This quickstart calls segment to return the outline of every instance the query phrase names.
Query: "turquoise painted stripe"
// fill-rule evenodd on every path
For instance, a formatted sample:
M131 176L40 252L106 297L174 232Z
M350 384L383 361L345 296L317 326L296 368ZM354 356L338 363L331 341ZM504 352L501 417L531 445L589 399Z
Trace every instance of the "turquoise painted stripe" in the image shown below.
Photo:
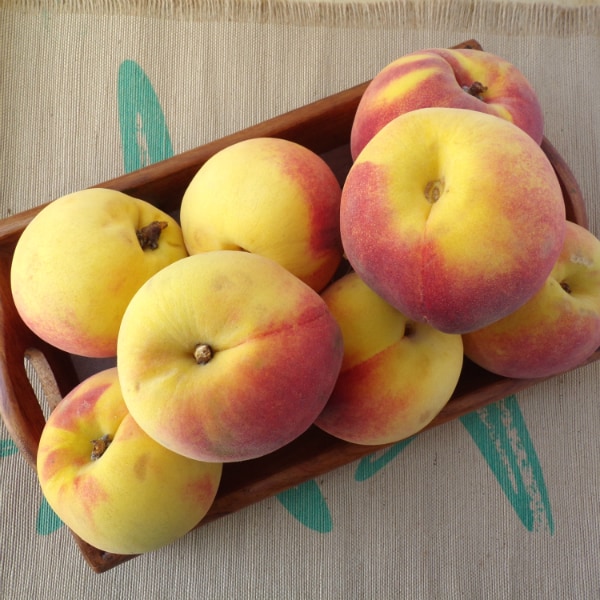
M126 60L121 63L118 73L118 104L121 139L125 172L133 171L173 156L173 148L162 108L152 84L143 69L134 60Z
M546 487L540 463L515 395L466 415L460 419L482 454L523 525L530 531L546 530L553 535L554 525L549 496Z
M554 525L549 496L544 479L542 469L524 419L515 396L511 396L501 401L464 416L460 420L469 433L524 526L530 531L546 530L552 534L554 530ZM355 475L356 481L365 481L382 469L402 451L417 436L414 436L380 453L375 453L364 458L359 462Z
M326 501L316 481L311 480L292 488L278 494L277 498L290 514L305 526L320 533L327 533L333 530L333 523L330 511Z
M39 535L49 535L61 527L63 523L47 502L45 498L42 499L38 512L36 523L36 530Z
M14 442L9 439L2 439L0 442L0 457L7 457L14 454L18 453L18 448Z
M396 444L381 452L376 452L361 459L356 469L355 476L355 481L365 481L374 475L400 454L409 443L416 439L416 435Z

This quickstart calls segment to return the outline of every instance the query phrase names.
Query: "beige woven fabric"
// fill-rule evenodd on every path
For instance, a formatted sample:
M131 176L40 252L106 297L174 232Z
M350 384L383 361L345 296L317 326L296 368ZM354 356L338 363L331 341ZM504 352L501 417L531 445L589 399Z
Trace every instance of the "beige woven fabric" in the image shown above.
M4 0L3 5L34 13L45 12L52 14L66 13L124 17L133 16L189 21L225 21L277 24L287 24L291 26L306 26L310 25L342 27L389 27L418 28L428 24L448 30L483 28L487 31L523 34L530 32L539 32L553 35L586 32L597 32L600 25L598 17L598 0L549 0L543 3L532 0L516 1L486 0L355 0L350 2L343 0L68 0L56 3L49 0Z
M0 599L169 599L173 598L232 599L539 599L600 597L598 510L600 506L599 367L596 363L534 387L474 417L425 432L409 444L331 472L285 498L272 498L199 529L174 544L99 575L89 570L65 527L59 527L46 512L35 476L14 449L3 423L0 428ZM546 134L573 169L586 199L592 232L600 233L599 111L600 10L596 2L505 3L458 0L352 3L204 1L74 1L62 3L12 0L0 2L0 38L3 50L0 85L0 166L0 214L2 218L74 190L110 179L126 170L119 124L119 70L125 62L138 65L149 79L162 108L175 154L366 80L398 55L421 48L452 45L474 36L488 50L515 62L537 89L546 117ZM490 447L479 448L484 429Z

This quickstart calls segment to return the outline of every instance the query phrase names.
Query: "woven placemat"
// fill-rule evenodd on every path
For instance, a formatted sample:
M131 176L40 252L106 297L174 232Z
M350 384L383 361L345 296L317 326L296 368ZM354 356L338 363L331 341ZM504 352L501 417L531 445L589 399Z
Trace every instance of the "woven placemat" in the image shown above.
M544 383L465 418L433 430L201 528L176 543L97 576L84 562L70 535L45 504L35 477L0 422L0 599L124 598L283 599L499 599L598 598L600 588L597 561L600 533L596 516L600 507L599 370L597 363ZM389 62L405 52L477 38L486 49L512 61L524 72L538 92L546 118L546 134L577 176L588 208L591 230L600 233L600 210L595 198L599 185L600 114L596 108L599 91L600 21L597 4L468 2L464 0L419 2L172 2L78 1L58 3L10 0L0 3L0 37L3 53L0 104L1 147L0 218L180 152L370 79ZM159 105L160 120L141 122L137 138L124 136L120 116L126 104L142 107Z

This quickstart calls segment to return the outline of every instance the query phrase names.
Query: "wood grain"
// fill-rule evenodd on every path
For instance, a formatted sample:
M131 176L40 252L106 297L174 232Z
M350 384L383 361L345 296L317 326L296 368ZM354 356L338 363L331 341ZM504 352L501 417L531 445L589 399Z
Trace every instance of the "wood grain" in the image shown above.
M20 234L34 216L42 209L43 205L3 220L0 226L0 413L12 437L26 461L34 470L39 439L45 422L40 400L51 408L81 380L72 357L42 342L24 325L15 308L10 289L10 268L13 250ZM354 113L367 82L135 172L102 183L97 186L115 189L149 201L168 211L177 210L187 185L200 166L220 149L244 139L262 136L280 137L297 142L322 155L342 183L351 164L349 141ZM313 427L297 439L277 452L254 460L225 465L217 498L199 527L388 446L363 446L342 442ZM467 361L452 399L428 428L435 427L524 389L541 381L507 379L489 373ZM561 183L568 219L588 227L587 213L579 186L568 166L550 142L545 138L541 146L552 163ZM74 535L84 558L96 572L106 571L134 557L106 553L91 546ZM36 372L46 399L38 399L27 374L25 360ZM476 41L471 40L458 46L482 49ZM600 358L597 351L587 362Z

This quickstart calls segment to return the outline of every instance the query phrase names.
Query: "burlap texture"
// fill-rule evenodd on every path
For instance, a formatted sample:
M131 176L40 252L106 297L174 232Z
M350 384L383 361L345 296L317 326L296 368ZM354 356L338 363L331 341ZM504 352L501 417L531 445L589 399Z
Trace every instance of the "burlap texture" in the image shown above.
M311 599L316 598L521 599L600 598L598 511L600 507L598 365L593 364L530 389L476 415L421 434L411 442L332 472L289 494L270 499L197 530L176 543L98 576L84 563L67 530L56 522L45 506L34 475L16 451L3 424L0 428L0 599L103 598ZM162 109L174 154L367 80L396 56L420 48L452 45L474 36L488 50L510 59L524 72L538 92L546 117L546 134L567 161L581 184L594 233L600 233L597 191L600 187L599 155L600 11L596 2L509 3L456 1L336 3L210 1L78 2L14 1L0 3L0 36L3 54L0 94L1 165L0 214L2 218L67 193L120 175L127 169L119 121L119 103L125 94L143 94L134 84L118 78L128 68L145 72ZM139 163L160 159L149 144L137 157Z

